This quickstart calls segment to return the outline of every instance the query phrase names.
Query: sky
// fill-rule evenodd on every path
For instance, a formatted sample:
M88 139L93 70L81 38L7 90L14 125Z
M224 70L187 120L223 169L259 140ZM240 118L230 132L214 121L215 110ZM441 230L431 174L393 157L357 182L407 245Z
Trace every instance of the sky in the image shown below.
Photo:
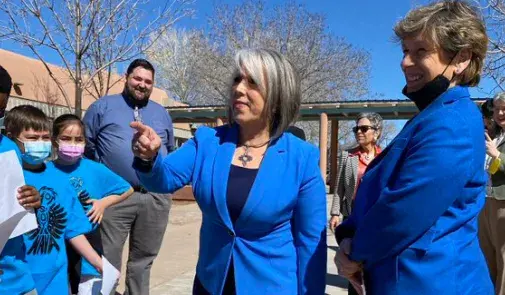
M326 15L328 31L336 36L345 38L347 42L370 53L371 57L371 69L369 85L370 92L382 95L382 99L407 99L400 93L405 84L405 80L399 64L403 55L400 46L393 41L393 28L396 23L407 14L410 9L432 1L422 0L387 0L383 1L371 0L349 1L327 0L298 0L297 2L303 4L309 11ZM193 27L205 29L207 16L212 14L214 0L197 0L195 16L191 19L184 20L177 25L181 27ZM478 87L470 88L471 96L475 98L490 97L495 85L491 80L483 79ZM398 133L406 121L397 119L394 124ZM285 0L267 0L268 5L275 6ZM241 3L241 0L222 0L222 2L229 4Z
M425 0L391 0L383 1L371 0L349 1L325 0L297 0L297 2L303 4L309 11L324 14L327 19L328 31L336 36L345 38L346 41L357 47L368 51L371 56L370 92L380 94L386 99L405 99L401 93L405 81L399 65L402 55L399 45L393 42L393 26L400 19L414 6L429 2ZM176 27L197 28L206 29L206 18L212 14L214 0L195 0L195 14L191 19L187 18L177 23ZM479 88L470 89L472 97L487 97L491 95L494 85L492 81L484 79ZM0 42L0 48L31 56L30 51L10 42ZM45 56L49 62L58 63L58 57L49 51ZM235 4L243 2L240 0L219 0L219 3ZM267 5L274 6L286 0L266 0ZM152 0L153 7L159 5L158 1Z
M327 0L298 0L297 2L303 4L311 12L321 13L327 17L328 31L336 36L343 37L350 43L369 52L371 56L371 72L370 87L371 93L377 93L382 94L384 99L405 99L401 92L405 84L405 80L400 68L400 62L402 55L401 48L393 40L393 28L396 22L406 15L410 9L421 4L425 4L432 1L418 0L389 0L383 1L371 0L349 1ZM195 5L196 13L193 19L187 19L177 25L181 27L194 27L206 29L206 17L212 14L213 0L197 0ZM488 97L494 88L493 81L484 79L481 83L480 89L475 88L470 90L472 97ZM284 0L267 0L268 5L275 5L284 2ZM240 3L240 0L221 0L228 4Z

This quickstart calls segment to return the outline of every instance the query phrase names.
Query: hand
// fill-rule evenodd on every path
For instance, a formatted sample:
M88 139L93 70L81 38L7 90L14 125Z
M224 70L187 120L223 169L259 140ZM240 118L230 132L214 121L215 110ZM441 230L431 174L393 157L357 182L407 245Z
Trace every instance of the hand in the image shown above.
M486 153L491 157L495 159L499 157L500 153L498 150L496 146L496 144L490 137L486 131L485 135L486 137Z
M162 144L161 139L154 130L150 127L139 122L133 122L129 125L136 130L136 132L133 138L132 143L132 149L135 156L140 158L144 160L152 160L156 157L159 150Z
M338 271L339 275L344 277L351 281L355 281L357 283L362 271L362 267L360 264L349 259L349 255L351 248L351 239L344 239L339 245L339 249L336 254L334 260L337 266Z
M17 189L18 194L17 198L20 205L22 206L26 209L36 209L40 208L41 204L41 197L37 189L36 190L33 186L25 185Z
M93 265L97 271L101 274L103 274L103 258L102 260L101 256L99 260L94 262Z
M363 283L363 279L362 272L358 272L360 273L356 273L353 277L348 279L351 284L354 288L358 295L364 295Z
M330 229L333 233L334 232L336 227L340 224L341 220L340 222L340 216L333 216L330 218L329 225Z
M100 224L103 218L104 210L108 207L105 201L106 200L100 200L92 199L86 202L88 204L93 204L91 209L88 211L87 215L90 221L91 222Z

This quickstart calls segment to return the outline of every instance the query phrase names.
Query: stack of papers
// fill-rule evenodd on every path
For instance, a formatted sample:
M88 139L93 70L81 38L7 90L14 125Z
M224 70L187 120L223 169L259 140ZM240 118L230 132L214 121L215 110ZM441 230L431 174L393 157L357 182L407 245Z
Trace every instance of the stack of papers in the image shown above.
M0 167L2 167L0 182L0 254L9 239L19 236L38 227L36 217L32 210L28 211L20 205L17 199L17 189L25 184L22 168L19 162L17 155L14 151L0 153Z

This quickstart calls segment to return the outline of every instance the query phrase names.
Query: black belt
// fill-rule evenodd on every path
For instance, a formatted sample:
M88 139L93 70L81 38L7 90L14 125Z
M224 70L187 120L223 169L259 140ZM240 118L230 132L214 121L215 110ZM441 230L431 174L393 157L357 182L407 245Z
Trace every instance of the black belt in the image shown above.
M136 192L139 192L144 194L149 192L148 191L145 187L144 187L139 185L137 186L133 186L133 190Z

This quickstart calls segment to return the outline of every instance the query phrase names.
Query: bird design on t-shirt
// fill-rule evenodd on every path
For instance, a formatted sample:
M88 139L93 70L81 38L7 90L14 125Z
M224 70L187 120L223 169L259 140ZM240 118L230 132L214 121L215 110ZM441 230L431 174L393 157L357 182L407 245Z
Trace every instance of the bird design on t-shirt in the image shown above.
M43 205L36 212L38 227L28 233L28 238L34 241L27 254L48 254L55 249L60 252L60 247L58 244L58 239L60 239L65 229L67 221L67 214L62 206L55 202L57 195L56 191L54 189L44 186L39 191L42 198Z
M91 197L89 193L83 187L83 182L82 178L78 177L71 177L70 180L71 185L72 185L78 194L78 198L81 205L86 213L92 208L92 204L87 202L91 201Z

